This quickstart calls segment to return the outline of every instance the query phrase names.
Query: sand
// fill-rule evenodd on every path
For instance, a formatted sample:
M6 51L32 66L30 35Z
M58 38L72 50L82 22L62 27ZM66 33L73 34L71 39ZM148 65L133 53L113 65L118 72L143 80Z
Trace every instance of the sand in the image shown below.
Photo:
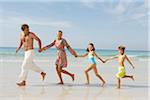
M63 75L64 85L57 85L56 83L58 82L58 78L56 74L54 63L55 59L48 59L48 58L43 61L37 60L36 62L41 68L47 72L47 76L45 82L41 81L40 76L39 74L31 71L30 72L28 76L28 82L26 87L20 87L16 86L16 84L21 68L22 59L13 59L8 61L6 60L1 60L0 67L0 100L78 100L131 100L148 100L148 91L149 87L148 82L148 61L139 59L132 59L132 60L136 67L134 71L128 64L126 64L126 68L127 74L131 75L130 74L135 76L135 81L133 81L129 79L122 79L121 82L121 88L119 91L116 87L117 80L116 79L115 75L118 69L118 66L116 61L112 61L105 64L103 64L99 62L97 63L97 67L100 74L106 80L106 84L104 87L100 87L101 80L100 82L97 77L94 75L93 71L89 72L91 81L90 79L91 84L87 86L86 84L85 86L86 79L84 73L84 68L85 70L87 64L86 60L80 59L69 58L70 63L67 69L68 70L73 73L76 74L76 78L74 82L73 83L71 79L69 76Z

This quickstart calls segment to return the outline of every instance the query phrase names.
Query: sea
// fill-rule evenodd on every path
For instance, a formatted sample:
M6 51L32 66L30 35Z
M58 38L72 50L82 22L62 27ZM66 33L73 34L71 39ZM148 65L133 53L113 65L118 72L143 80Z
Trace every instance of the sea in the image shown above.
M0 62L5 62L3 61L11 62L15 61L22 60L24 56L24 51L25 50L21 49L20 50L16 55L16 48L14 47L0 47ZM35 60L42 61L46 61L49 59L47 58L55 59L57 55L57 49L53 48L48 49L48 50L41 53L39 53L37 48L34 49L35 56ZM126 55L131 58L135 58L140 60L143 61L150 61L150 51L146 51L126 50ZM97 49L96 52L100 57L105 57L105 58L114 56L118 54L118 51L116 50L111 50ZM77 53L79 55L85 54L86 52L86 50L84 49L74 49ZM68 57L71 58L75 58L68 52L70 51L66 50L67 54Z

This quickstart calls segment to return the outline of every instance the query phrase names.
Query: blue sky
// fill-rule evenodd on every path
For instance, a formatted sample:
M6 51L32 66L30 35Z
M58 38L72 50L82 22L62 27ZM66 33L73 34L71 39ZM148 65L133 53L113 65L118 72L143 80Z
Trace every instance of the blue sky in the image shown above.
M148 9L147 0L106 0L101 0L97 1L93 0L79 0L75 2L63 1L51 2L53 1L42 1L44 2L36 1L38 2L31 1L33 2L18 2L20 1L12 2L1 2L0 5L0 47L14 47L18 46L20 33L21 32L20 27L24 22L30 25L30 30L38 35L42 41L42 44L45 45L49 44L55 38L57 30L63 30L65 39L66 38L73 48L86 48L89 42L93 42L98 49L116 49L118 45L126 45L127 49L134 50L148 50L148 24L147 26L148 18ZM36 47L38 45L35 43Z

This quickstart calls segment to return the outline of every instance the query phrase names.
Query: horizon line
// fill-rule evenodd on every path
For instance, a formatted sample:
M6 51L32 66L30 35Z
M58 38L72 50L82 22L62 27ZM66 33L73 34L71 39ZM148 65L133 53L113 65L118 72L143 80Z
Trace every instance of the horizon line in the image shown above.
M140 50L130 49L125 50L128 51L143 51L150 52L150 50ZM116 51L118 49L95 49L98 50L112 50ZM1 47L0 45L0 48L18 48L16 47ZM73 48L76 49L80 49L84 50L84 48ZM38 47L35 47L35 49L38 49ZM54 48L49 48L52 49L56 49ZM21 49L23 49L22 47Z

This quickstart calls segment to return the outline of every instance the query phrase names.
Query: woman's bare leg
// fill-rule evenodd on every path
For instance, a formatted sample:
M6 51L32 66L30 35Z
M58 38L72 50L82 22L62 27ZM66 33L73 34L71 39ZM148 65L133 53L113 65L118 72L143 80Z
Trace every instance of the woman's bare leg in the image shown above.
M101 86L103 87L105 83L104 79L99 75L95 64L94 63L93 68L95 74L103 83Z
M86 78L87 80L87 84L89 84L90 83L89 78L88 72L94 67L90 65L90 67L89 65L85 71Z
M70 76L74 82L74 74L72 74L67 71L63 69L61 69L61 72L65 74Z
M57 64L56 66L56 70L60 80L61 81L57 84L64 84L62 78L61 74L61 70Z

